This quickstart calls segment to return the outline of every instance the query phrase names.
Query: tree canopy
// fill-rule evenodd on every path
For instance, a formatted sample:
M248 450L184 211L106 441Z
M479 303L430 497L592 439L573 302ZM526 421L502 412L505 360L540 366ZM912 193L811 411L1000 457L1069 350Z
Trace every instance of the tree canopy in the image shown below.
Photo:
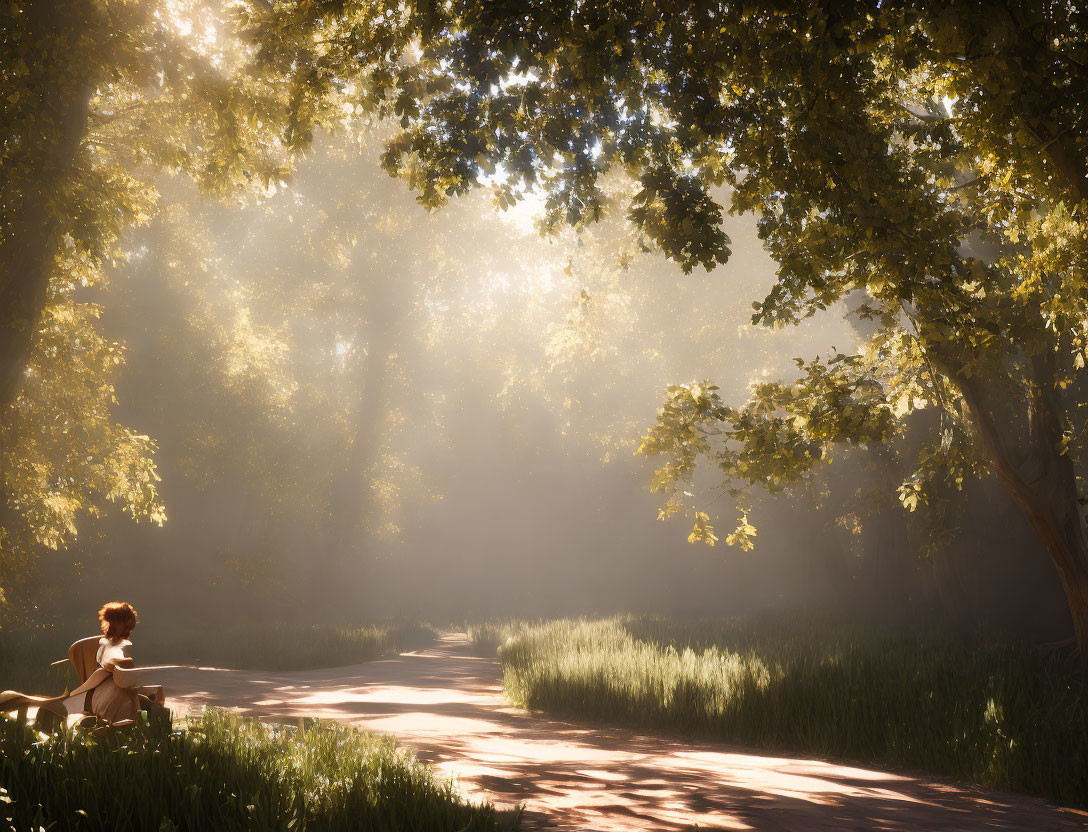
M941 409L940 429L899 492L908 509L927 501L927 483L990 471L1003 483L1047 546L1063 580L1082 646L1088 645L1088 559L1074 466L1084 451L1076 389L1085 364L1084 217L1088 187L1085 164L1086 14L1077 4L820 3L757 4L640 2L357 4L307 1L253 10L246 24L262 65L292 78L295 116L288 139L305 137L326 102L397 114L404 129L389 145L383 164L416 188L423 204L436 207L489 176L502 206L533 188L545 191L549 223L583 224L599 219L606 206L600 178L616 168L638 181L625 210L637 233L687 270L724 264L730 248L720 225L723 209L759 212L760 234L779 267L777 284L755 308L755 322L780 327L825 309L851 291L864 290L879 330L860 354L800 362L797 384L763 385L744 407L725 407L709 384L675 388L644 448L668 456L657 482L665 491L690 478L696 458L709 456L729 480L777 487L802 477L837 444L885 442L898 418L923 405ZM699 513L695 536L712 539L705 514ZM732 539L744 543L751 535L743 522Z

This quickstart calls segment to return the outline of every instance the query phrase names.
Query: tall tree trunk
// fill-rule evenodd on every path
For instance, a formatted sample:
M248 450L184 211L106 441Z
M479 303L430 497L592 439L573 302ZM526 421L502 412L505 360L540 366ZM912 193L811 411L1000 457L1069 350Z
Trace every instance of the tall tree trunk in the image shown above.
M351 586L347 586L342 579L348 565L364 537L368 521L374 518L374 501L371 490L384 436L383 426L389 403L389 369L398 348L402 311L398 294L399 281L403 279L398 260L387 263L381 275L366 272L376 271L373 259L366 258L364 266L359 269L358 282L366 287L365 302L365 323L357 328L354 337L356 350L365 350L365 354L355 356L355 366L349 388L356 399L350 413L352 427L350 445L343 459L339 460L331 485L331 525L326 547L315 586L341 604L349 604L352 599Z
M387 408L389 364L396 351L396 325L393 312L382 290L377 291L381 298L367 299L371 310L367 326L358 335L357 350L365 344L366 354L358 358L352 386L357 398L352 413L353 426L350 449L335 479L334 520L336 535L334 542L334 556L342 562L350 555L371 512L370 490L376 461L379 455L383 436L383 423Z
M32 343L46 303L62 229L61 218L57 205L72 174L87 124L90 99L93 93L92 62L83 52L82 44L94 33L94 7L85 0L37 0L26 5L27 42L39 45L40 58L31 68L28 101L20 111L27 116L8 126L10 146L23 148L5 159L3 216L0 243L0 409L13 402L18 393Z
M1012 497L1046 548L1059 574L1067 600L1082 663L1088 668L1088 545L1072 459L1061 451L1062 428L1055 390L1054 354L1047 352L1039 356L1023 358L1028 391L1022 396L1017 396L976 376L954 371L949 374L963 394L985 455L994 474Z

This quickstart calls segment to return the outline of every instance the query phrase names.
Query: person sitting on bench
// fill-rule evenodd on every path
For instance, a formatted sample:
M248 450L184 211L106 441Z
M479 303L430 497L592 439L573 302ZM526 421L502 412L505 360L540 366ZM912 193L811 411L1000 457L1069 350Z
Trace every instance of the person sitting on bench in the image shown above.
M125 650L133 643L128 639L137 623L136 610L127 602L111 602L104 605L98 613L102 633L96 657L99 667L92 672L85 682L72 692L70 696L85 695L89 701L84 706L84 710L109 723L114 723L137 719L138 695L130 680L119 686L114 673L119 670L132 670L134 661L125 655Z

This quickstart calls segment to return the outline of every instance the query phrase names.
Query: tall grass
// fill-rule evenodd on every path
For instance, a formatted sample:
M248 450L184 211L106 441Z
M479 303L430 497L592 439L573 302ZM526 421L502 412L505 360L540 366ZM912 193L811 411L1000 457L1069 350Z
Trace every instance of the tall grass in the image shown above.
M159 630L138 626L133 635L134 647L129 651L139 665L164 664L193 664L241 669L277 671L331 667L359 663L426 646L434 640L436 632L429 626L411 621L356 626L323 624L301 626L252 624L223 630ZM69 645L78 638L94 634L71 628L22 627L0 630L0 688L47 694L60 693L66 685L73 688L78 682L67 665L50 669L50 662L66 657Z
M1013 645L974 645L935 638L883 635L806 622L680 621L656 618L620 617L601 620L563 620L511 630L513 636L500 650L506 692L518 705L567 715L665 729L752 746L902 767L955 777L997 789L1037 794L1071 804L1088 805L1088 697L1077 669L1042 657L1029 647Z
M271 726L210 710L182 730L90 736L75 730L46 738L14 720L0 719L0 818L7 818L6 828L128 832L198 830L269 830L299 832L342 830L448 832L510 828L489 805L470 805L389 739L334 724L319 724L311 728Z
M495 657L502 646L522 624L512 619L487 619L464 624L471 650L476 656Z

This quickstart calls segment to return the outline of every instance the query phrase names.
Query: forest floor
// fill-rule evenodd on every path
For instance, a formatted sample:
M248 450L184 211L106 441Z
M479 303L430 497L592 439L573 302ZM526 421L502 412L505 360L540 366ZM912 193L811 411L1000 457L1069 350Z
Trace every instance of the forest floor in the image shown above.
M1087 830L1088 812L1057 808L1040 799L989 792L936 779L879 771L811 759L767 755L718 744L706 744L622 729L575 725L512 708L503 700L499 660L469 656L466 636L448 633L433 648L343 668L276 673L179 667L163 671L161 680L174 707L220 706L272 720L334 719L370 730L388 732L457 783L465 796L490 799L500 807L520 803L526 807L521 829L608 832L624 830L747 829L781 832L854 829L896 832L990 830Z

